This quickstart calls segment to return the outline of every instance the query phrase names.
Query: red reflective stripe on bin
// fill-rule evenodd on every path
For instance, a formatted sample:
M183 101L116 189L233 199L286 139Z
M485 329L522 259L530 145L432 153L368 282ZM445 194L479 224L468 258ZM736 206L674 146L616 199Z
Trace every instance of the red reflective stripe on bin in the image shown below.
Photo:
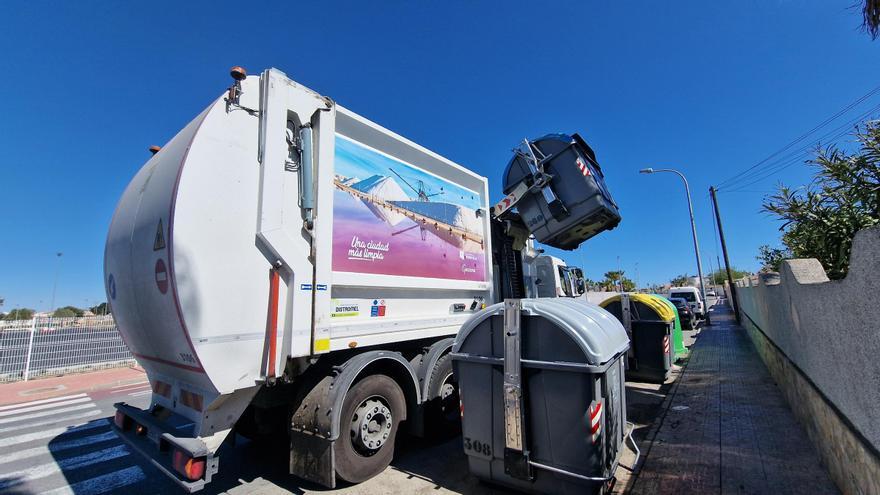
M577 158L576 163L583 176L589 176L590 172L589 168L584 162L581 158Z
M663 343L664 353L668 354L669 352L670 354L670 346L669 339L668 335L664 336Z
M597 443L601 435L601 426L603 403L601 399L592 403L589 409L590 421L590 430L592 438L592 442Z

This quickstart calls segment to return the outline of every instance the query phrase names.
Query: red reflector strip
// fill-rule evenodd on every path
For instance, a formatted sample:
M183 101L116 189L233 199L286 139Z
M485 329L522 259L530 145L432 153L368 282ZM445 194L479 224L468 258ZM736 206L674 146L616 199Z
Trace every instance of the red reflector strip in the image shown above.
M172 388L170 384L157 380L151 384L153 392L166 398L171 398L171 392Z
M669 339L668 335L663 337L663 345L665 355L670 353L670 346Z
M275 378L276 347L278 316L279 294L279 272L275 269L271 269L269 273L269 302L266 333L268 358L266 376Z
M185 390L181 390L179 399L181 404L199 412L202 412L203 408L203 396L199 394Z

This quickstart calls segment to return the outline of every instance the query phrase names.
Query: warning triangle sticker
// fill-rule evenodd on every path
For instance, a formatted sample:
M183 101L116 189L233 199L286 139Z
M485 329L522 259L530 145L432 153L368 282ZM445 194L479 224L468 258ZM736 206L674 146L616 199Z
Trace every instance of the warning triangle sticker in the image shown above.
M160 218L157 228L154 241L153 250L156 251L164 249L166 246L165 242L163 224Z

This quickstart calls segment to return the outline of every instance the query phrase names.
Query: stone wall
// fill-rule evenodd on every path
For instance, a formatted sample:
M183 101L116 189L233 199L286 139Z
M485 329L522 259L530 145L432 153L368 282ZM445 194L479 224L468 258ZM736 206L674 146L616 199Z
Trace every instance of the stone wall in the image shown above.
M880 493L880 226L860 231L853 242L849 274L845 280L829 281L819 262L814 259L784 261L780 273L737 282L737 293L742 321L769 370L786 396L793 411L801 420L839 487L846 493Z

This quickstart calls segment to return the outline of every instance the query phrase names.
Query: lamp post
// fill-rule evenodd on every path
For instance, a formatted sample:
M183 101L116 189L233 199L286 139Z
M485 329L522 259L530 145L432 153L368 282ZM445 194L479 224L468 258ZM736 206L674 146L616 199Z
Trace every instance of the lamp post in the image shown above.
M639 268L639 263L637 262L635 263L636 281L636 293L640 292Z
M643 174L650 174L664 172L673 173L679 176L683 182L685 187L694 246L697 264L698 275L702 300L705 308L707 302L700 254L699 249L696 229L691 198L688 181L682 173L673 169L660 169L646 168L638 171ZM708 308L706 306L705 311L705 320L707 325L711 325Z
M55 298L57 286L57 282L60 269L61 259L63 252L57 252L56 254L57 260L54 280L51 301L49 310L51 314L54 310Z

